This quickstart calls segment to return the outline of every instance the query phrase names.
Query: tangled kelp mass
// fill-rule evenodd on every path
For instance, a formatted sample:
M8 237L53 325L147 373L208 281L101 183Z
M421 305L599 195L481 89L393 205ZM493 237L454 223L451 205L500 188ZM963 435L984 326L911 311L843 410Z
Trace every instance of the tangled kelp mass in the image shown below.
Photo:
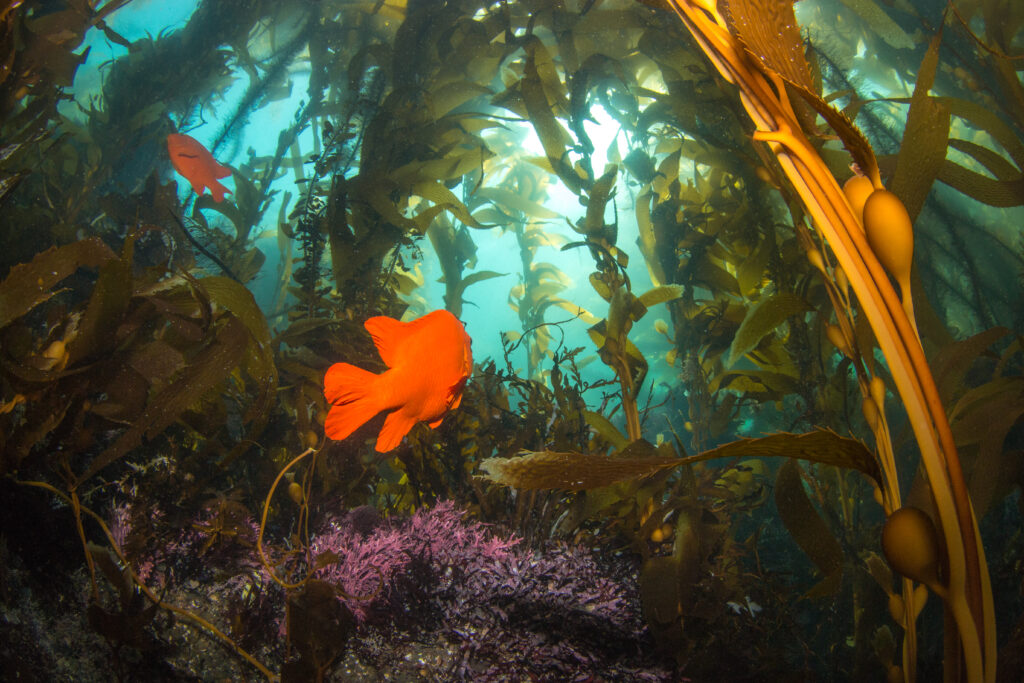
M303 1L201 0L159 9L142 0L8 0L0 5L0 644L4 675L32 680L405 680L1022 680L1024 620L1022 501L1024 438L1024 142L1024 5L1007 0L877 3L872 0L735 0ZM373 450L384 414L340 441L325 438L325 371L337 362L382 374L390 355L362 326L375 316L411 321L441 307L462 319L473 342L473 377L390 451ZM199 192L230 169L226 198Z

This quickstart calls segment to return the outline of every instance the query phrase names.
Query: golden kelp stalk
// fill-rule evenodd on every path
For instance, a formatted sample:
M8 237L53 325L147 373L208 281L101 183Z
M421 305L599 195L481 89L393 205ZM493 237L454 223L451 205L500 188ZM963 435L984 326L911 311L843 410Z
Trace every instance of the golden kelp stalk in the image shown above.
M811 82L790 0L761 1L667 0L723 77L738 87L743 105L758 129L753 138L767 143L846 274L884 354L912 426L930 484L948 556L948 584L943 597L958 631L967 681L995 681L996 648L993 598L983 549L949 424L914 326L867 239L860 220L828 168L804 134L786 90L797 93L833 127L876 192L884 190L873 150L849 120L822 100ZM901 507L898 482L883 411L866 416L875 431L883 477L882 502L888 516ZM904 579L903 675L907 681L915 677L915 608L911 581ZM960 669L954 641L947 638L946 666ZM877 400L863 383L865 403ZM955 679L959 672L949 669L947 679Z

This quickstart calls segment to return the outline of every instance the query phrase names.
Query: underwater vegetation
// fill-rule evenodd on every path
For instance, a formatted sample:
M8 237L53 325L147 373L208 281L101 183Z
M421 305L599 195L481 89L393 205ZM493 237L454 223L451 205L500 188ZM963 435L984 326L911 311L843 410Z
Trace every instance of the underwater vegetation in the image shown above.
M369 680L420 677L430 680L1022 680L1024 643L1024 345L1024 5L1010 0L881 3L868 0L538 0L201 0L184 23L132 33L119 19L146 8L143 0L0 0L0 428L0 665L25 680ZM99 67L89 57L105 44L112 56Z

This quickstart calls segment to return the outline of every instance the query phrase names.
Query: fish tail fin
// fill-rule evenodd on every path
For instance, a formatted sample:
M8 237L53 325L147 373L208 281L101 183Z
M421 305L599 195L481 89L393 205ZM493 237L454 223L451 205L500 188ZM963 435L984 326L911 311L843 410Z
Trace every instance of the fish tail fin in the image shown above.
M388 415L380 432L376 443L375 450L382 453L387 452L397 447L417 421L415 417L410 417L401 410L395 410Z
M215 202L222 202L224 199L225 193L232 193L229 189L217 180L211 180L208 186Z
M324 379L324 394L329 403L333 404L325 420L325 435L334 440L344 439L383 409L378 397L377 385L378 375L346 363L336 363L329 368Z

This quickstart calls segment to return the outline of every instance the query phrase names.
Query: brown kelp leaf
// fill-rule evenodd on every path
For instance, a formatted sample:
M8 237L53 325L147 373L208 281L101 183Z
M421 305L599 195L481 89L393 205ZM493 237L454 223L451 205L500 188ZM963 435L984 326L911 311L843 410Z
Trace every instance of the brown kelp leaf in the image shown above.
M790 0L731 0L726 4L727 14L733 30L746 50L764 69L779 76L804 98L832 127L863 172L872 175L877 165L870 143L847 116L827 103L821 96L804 56L803 43Z
M68 345L68 364L72 365L84 358L96 356L112 348L117 342L117 337L114 333L128 308L132 293L131 261L123 258L110 260L100 266L99 275L86 308L79 322L78 333Z
M583 188L582 178L570 167L565 158L569 147L573 144L573 140L554 114L541 74L541 66L550 58L542 43L536 37L531 37L523 44L527 54L521 86L522 96L530 119L541 142L552 169L573 193L580 194Z
M518 193L498 187L482 187L473 194L474 201L490 201L509 212L520 212L529 217L537 219L554 219L562 215Z
M775 484L775 501L781 520L795 541L812 560L823 577L822 581L809 592L807 596L814 597L834 594L839 589L842 575L843 552L841 546L808 498L803 488L800 466L790 459L781 466Z
M482 461L481 466L486 478L496 483L524 490L545 489L557 489L577 491L599 488L619 482L648 476L664 469L678 466L681 462L678 458L655 457L629 458L571 452L542 451L538 452L523 451L520 456L512 458L490 458Z
M1006 208L1024 205L1024 176L1011 181L996 180L970 170L947 159L943 164L938 174L938 179L958 191L980 202L993 207Z
M639 235L637 243L646 263L652 283L657 286L666 282L667 278L664 267L659 256L657 233L651 215L651 200L654 192L645 192L635 199L635 213Z
M938 100L927 95L934 81L942 35L940 30L933 38L919 69L897 162L896 170L890 188L902 201L913 222L923 206L928 193L945 159L950 126L950 110Z
M1018 169L1024 170L1024 142L1017 135L999 116L995 111L978 103L952 97L934 97L938 102L947 107L952 115L969 121L972 125L985 131L1003 147ZM889 101L900 103L909 103L911 98L894 98Z
M582 414L587 424L597 432L600 436L604 438L617 450L622 450L629 444L628 439L603 415L594 411L584 410Z
M765 437L742 439L696 455L682 458L645 456L630 458L572 452L524 451L517 457L484 459L481 464L484 478L499 484L521 489L544 489L585 490L652 475L662 470L717 458L787 457L807 460L860 471L878 482L881 478L877 463L872 453L858 440L842 437L830 431L819 430L803 434L780 433ZM647 444L648 452L654 452L652 446L641 439L634 444Z
M243 285L229 278L216 276L204 278L198 281L209 296L212 302L228 310L244 324L251 337L251 359L247 364L247 371L259 383L259 396L243 418L245 422L256 421L252 426L253 432L258 433L268 419L278 385L278 373L275 365L270 333L266 319L250 291ZM238 454L233 451L230 457Z
M115 257L115 253L98 238L93 237L59 247L53 247L36 255L31 262L15 266L0 285L0 329L56 294L52 288L81 267L97 267Z
M983 516L993 501L998 500L996 492L1013 486L1007 480L1007 475L1019 466L1010 464L1011 459L1019 458L1019 454L1006 447L1006 442L1011 429L1024 421L1024 381L1019 377L1004 377L989 384L1001 384L1004 390L980 401L973 407L972 414L983 416L985 427L979 441L977 455L971 469L969 488L972 502L979 518ZM952 425L955 437L962 423Z
M727 362L730 365L754 348L762 339L790 316L812 310L810 304L800 296L785 292L780 292L764 299L748 310L734 337Z
M956 394L957 389L962 388L964 378L975 361L982 357L986 350L1003 337L1011 333L1008 328L997 326L981 332L963 340L953 342L940 350L936 355L932 363L934 377L944 404L949 404Z
M656 286L638 297L639 301L643 303L648 308L658 304L663 303L677 299L681 297L685 290L684 286L675 284Z
M25 415L13 434L5 434L0 442L0 476L16 471L21 461L29 455L33 447L53 432L63 421L75 398L66 398L54 392L46 392L43 401L29 401Z
M103 386L103 398L96 400L90 408L90 412L109 420L127 424L135 421L144 409L151 384L146 377L129 365L123 365L115 370L106 380ZM174 350L162 342L158 342L169 349Z
M874 579L881 589L887 594L893 594L893 575L888 563L877 554L869 551L864 561L869 573Z
M706 252L698 258L697 263L692 265L692 273L694 281L707 285L712 291L731 294L740 296L740 288L735 276L724 268L713 261L709 254Z
M1021 171L999 154L985 146L970 141L953 138L948 141L949 146L972 157L998 180L1003 181L1011 181L1021 176Z
M916 218L924 204L931 187L945 161L945 157L950 125L950 112L934 98L926 97L912 106L909 113L895 173L891 184L892 192L898 196L906 207L912 221Z
M606 211L606 205L614 194L619 166L615 164L609 164L600 178L595 181L588 191L587 208L583 223L575 229L593 239L606 236L604 216ZM610 245L614 247L614 240L610 239Z
M77 486L142 443L143 438L153 438L170 426L183 412L202 398L204 394L222 382L239 363L249 339L244 324L231 315L217 332L213 341L195 356L178 377L150 400L146 408L136 422L110 446L95 458L88 469L78 477Z
M411 194L424 198L447 210L460 221L470 227L481 229L486 227L475 219L464 204L457 198L455 194L439 181L429 181L415 184L410 190Z
M770 233L761 240L748 256L741 261L737 267L736 279L742 295L746 297L751 295L758 291L764 282L763 275L776 246L774 234Z
M726 0L725 12L733 34L737 36L746 51L766 69L778 74L788 82L797 85L810 92L816 92L815 84L804 55L803 40L795 16L792 0Z
M848 469L856 469L880 483L881 475L873 453L859 440L840 436L830 430L817 430L802 434L780 433L764 437L737 440L693 457L703 460L715 458L787 457L806 460Z
M916 46L913 38L908 34L890 17L886 11L873 0L842 0L844 4L861 17L871 28L875 33L891 46L898 49L912 49Z
M337 593L332 585L324 581L310 580L297 592L288 597L287 623L288 642L298 651L303 660L313 665L315 671L323 671L339 655L345 650L349 637L354 632L355 620L351 612L337 597Z
M151 342L133 348L126 364L149 382L157 380L162 380L172 375L183 367L185 363L184 355L177 349L171 346L162 340L157 339Z

